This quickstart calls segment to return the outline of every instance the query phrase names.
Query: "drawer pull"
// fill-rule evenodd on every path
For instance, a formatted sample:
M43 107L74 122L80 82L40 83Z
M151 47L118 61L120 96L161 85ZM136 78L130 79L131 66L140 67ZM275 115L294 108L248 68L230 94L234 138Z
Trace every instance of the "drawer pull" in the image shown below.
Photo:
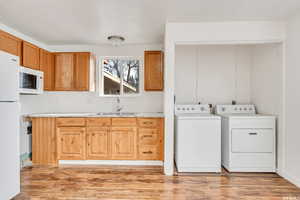
M143 154L153 154L153 152L151 151L144 151Z
M252 133L249 133L249 135L256 135L258 134L254 132L250 132Z
M152 135L144 135L143 134L142 139L145 138L152 138Z

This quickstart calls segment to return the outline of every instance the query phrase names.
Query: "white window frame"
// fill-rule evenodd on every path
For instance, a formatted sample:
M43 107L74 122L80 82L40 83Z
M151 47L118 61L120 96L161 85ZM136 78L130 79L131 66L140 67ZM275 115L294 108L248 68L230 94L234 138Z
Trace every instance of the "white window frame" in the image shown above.
M98 71L99 69L98 78L99 82L98 83L99 90L98 93L100 97L134 97L141 96L142 92L143 84L142 85L144 78L142 75L143 64L143 60L142 57L136 56L103 56L105 57L100 57L99 60ZM103 61L105 59L124 59L124 60L128 59L139 60L139 68L138 72L139 76L139 86L138 91L140 92L133 94L124 94L122 85L123 83L123 77L121 77L120 91L120 95L104 94L104 85L103 70L104 66ZM121 75L123 75L123 69L121 69Z

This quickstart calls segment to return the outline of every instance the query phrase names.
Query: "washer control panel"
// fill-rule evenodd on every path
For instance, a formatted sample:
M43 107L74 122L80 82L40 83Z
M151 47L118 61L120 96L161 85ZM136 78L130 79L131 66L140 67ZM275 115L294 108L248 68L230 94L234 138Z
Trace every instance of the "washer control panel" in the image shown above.
M185 114L194 113L211 113L210 108L208 104L194 104L190 105L186 104L181 104L183 105L176 105L175 108L175 113L178 114L183 114L187 113Z
M216 108L216 114L256 114L256 110L254 105L217 105Z

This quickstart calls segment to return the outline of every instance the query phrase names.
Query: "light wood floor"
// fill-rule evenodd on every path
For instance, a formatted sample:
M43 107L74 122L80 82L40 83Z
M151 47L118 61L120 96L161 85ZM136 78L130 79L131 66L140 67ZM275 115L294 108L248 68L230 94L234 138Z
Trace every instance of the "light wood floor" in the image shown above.
M149 167L107 166L76 166L48 167L36 166L34 167L27 167L22 170L22 192L13 200L57 200L115 200L113 199L130 200L209 200L214 199L218 200L225 199L236 200L249 199L254 200L267 199L300 200L300 189L275 174L252 174L242 173L228 174L226 171L221 174L183 174L176 176L163 176L161 167Z

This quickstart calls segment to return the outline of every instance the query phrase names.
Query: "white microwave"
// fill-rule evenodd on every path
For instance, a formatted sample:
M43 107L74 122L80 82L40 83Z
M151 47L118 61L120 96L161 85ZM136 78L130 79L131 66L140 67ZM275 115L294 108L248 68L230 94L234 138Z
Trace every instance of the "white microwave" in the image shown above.
M20 88L20 93L23 94L42 94L43 92L43 72L41 71L31 69L23 67L20 67Z

